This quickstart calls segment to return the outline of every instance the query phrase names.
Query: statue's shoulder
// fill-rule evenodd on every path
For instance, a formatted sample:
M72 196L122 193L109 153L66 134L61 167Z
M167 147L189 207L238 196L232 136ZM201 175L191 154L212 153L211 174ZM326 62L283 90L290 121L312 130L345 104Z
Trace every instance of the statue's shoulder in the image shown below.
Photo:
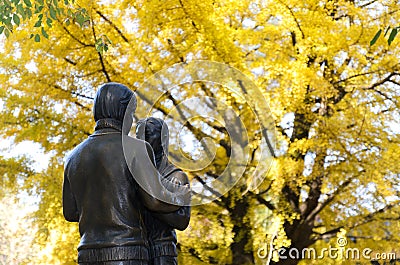
M69 161L70 161L74 159L75 157L79 157L86 147L87 147L89 143L88 139L90 138L86 139L76 146L68 153L67 154L64 160L66 165Z

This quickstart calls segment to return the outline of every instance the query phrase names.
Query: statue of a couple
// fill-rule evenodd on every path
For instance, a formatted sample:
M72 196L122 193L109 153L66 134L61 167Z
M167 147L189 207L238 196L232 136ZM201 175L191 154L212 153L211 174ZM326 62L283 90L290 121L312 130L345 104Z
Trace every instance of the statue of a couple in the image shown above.
M136 106L135 94L127 87L118 83L105 83L97 92L94 103L94 118L96 122L95 132L75 148L66 160L63 187L63 213L66 220L72 222L79 222L79 230L81 238L78 248L78 263L82 265L124 265L177 264L176 234L174 229L184 230L188 225L190 217L190 203L187 196L174 198L181 203L168 203L154 195L163 193L163 189L174 192L190 194L189 183L186 174L168 161L168 130L163 120L153 117L138 121L136 129L136 139L127 135L133 122L133 116ZM129 156L127 160L123 148L128 149ZM129 126L122 126L123 121L130 123ZM132 99L135 104L128 104Z

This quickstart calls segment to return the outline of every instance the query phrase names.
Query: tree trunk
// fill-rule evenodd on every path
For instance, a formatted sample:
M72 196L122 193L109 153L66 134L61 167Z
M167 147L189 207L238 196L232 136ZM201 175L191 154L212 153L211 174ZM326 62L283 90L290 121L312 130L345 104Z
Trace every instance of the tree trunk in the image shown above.
M314 226L314 217L307 221L306 220L310 212L315 208L321 193L320 190L322 181L320 177L317 177L309 183L310 190L306 201L302 203L300 200L300 188L295 185L286 184L282 190L282 194L291 207L292 211L299 214L299 219L289 221L285 221L284 226L285 234L291 242L290 247L279 253L281 258L278 262L271 262L271 264L288 265L296 265L302 258L303 250L313 244L315 242L311 238ZM310 128L313 121L305 118L307 116L301 113L296 113L294 123L294 129L291 138L291 142L302 139L308 139ZM292 154L292 159L297 160L301 160L304 164L304 159L305 155L299 151ZM294 190L293 187L297 187Z
M254 264L254 258L252 250L251 241L252 243L251 227L249 227L249 221L245 220L248 208L249 208L249 201L245 198L240 199L242 200L235 201L235 206L230 210L231 215L231 219L233 223L234 241L230 246L232 254L232 265L239 265Z

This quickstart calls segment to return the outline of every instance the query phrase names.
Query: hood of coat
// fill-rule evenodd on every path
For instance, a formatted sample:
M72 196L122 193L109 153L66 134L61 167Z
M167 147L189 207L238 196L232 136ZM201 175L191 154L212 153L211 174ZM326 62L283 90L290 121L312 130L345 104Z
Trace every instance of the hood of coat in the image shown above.
M95 97L93 111L94 115L94 119L97 125L100 123L105 124L110 124L119 125L121 128L123 120L129 104L129 111L133 114L136 108L136 98L133 93L129 88L124 85L117 83L111 83L107 83L101 86L98 90ZM132 100L135 101L130 104L128 103ZM129 118L129 122L131 122Z
M159 172L165 171L167 167L172 166L168 161L169 132L167 124L161 119L153 117L149 117L144 119L139 120L136 127L136 138L147 141L151 146L154 152L156 162Z

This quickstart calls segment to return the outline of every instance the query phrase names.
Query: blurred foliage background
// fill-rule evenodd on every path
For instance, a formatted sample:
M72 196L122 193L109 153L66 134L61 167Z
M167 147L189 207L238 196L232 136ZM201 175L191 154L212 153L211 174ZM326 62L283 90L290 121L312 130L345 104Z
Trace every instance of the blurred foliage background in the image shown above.
M188 83L178 86L175 93L168 93L155 104L152 114L165 118L170 108L191 97L210 96L231 107L241 118L250 133L246 144L249 152L255 154L246 166L245 178L224 196L208 204L193 207L191 223L187 230L179 233L180 264L266 264L267 258L260 258L259 250L272 241L275 248L318 249L337 246L337 237L348 238L347 247L370 248L375 252L399 254L400 226L399 132L400 64L398 38L393 38L389 47L386 38L380 37L370 46L371 39L381 27L395 27L400 19L400 9L397 1L375 0L325 0L234 1L226 0L72 1L8 0L0 3L1 24L0 59L0 120L2 141L16 144L31 141L39 144L48 159L47 167L40 169L34 165L41 157L24 156L12 157L5 155L0 158L0 261L4 264L75 264L79 237L76 224L71 224L62 219L61 190L63 174L63 159L67 153L94 131L94 123L91 111L93 97L99 85L112 81L124 83L137 92L140 104L144 105L155 91L139 89L142 82L155 73L176 63L186 63L195 60L210 60L226 64L239 70L253 80L268 101L276 135L276 143L273 166L257 189L244 180L253 173L255 164L271 163L258 160L261 132L256 130L254 114L242 99L219 84ZM191 178L199 181L217 176L226 168L231 153L230 136L215 122L201 118L195 123L186 123L185 131L193 146L201 146L202 138L209 137L216 143L215 162L198 172L188 172ZM275 252L272 262L279 264L366 264L370 261L325 258L308 260L279 260ZM187 156L196 156L196 151L188 150ZM135 118L140 118L147 114L139 111ZM171 132L179 130L172 124Z

